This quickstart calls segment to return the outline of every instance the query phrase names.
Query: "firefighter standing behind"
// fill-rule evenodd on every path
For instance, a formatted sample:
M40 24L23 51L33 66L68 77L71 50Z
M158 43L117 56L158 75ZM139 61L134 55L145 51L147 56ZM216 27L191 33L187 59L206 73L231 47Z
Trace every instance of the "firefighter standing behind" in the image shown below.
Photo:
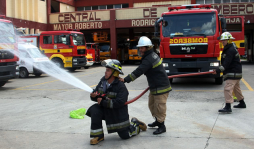
M119 81L118 76L119 78L119 73L123 74L120 62L117 60L111 59L102 61L102 66L106 67L106 71L104 76L96 87L94 91L90 94L91 100L97 102L97 103L91 106L88 110L86 114L87 116L91 117L91 127L90 138L91 136L90 145L94 145L104 140L104 136L102 124L102 120L105 120L107 127L108 133L117 132L119 136L123 139L127 139L138 134L139 134L140 130L145 131L147 127L144 123L140 121L136 118L132 118L130 124L128 110L128 106L124 104L128 99L128 91L126 87L123 82Z
M234 92L236 96L240 103L239 104L234 106L234 108L246 108L246 105L244 101L244 98L241 91L240 86L240 80L242 77L242 66L240 62L240 56L237 50L233 44L232 41L234 39L230 33L228 32L224 32L221 36L221 41L224 47L223 51L221 55L221 65L216 71L214 74L223 72L224 81L226 82L224 89L224 95L226 103L225 107L224 108L219 110L218 112L228 113L232 112L231 105L234 101L232 93Z
M147 125L150 127L154 127L158 126L157 130L152 133L155 135L160 134L166 132L166 128L164 124L164 123L166 116L166 104L169 92L171 91L171 86L167 75L163 66L162 65L162 61L158 55L152 50L153 46L151 40L145 36L141 36L139 40L137 45L139 54L140 55L142 56L141 63L133 72L124 78L120 78L120 81L129 83L129 82L133 81L139 77L143 74L146 75L150 89L149 97L149 101L148 105L151 113L154 118L155 116L155 122Z

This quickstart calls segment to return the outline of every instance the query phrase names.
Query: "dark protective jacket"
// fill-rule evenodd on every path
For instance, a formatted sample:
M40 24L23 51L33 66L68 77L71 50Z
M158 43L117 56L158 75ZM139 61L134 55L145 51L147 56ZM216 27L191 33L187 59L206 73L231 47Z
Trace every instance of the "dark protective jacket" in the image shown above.
M240 56L237 50L234 46L233 44L227 44L224 48L222 53L221 56L221 65L216 71L217 74L221 72L223 72L223 74L224 80L231 79L235 80L243 78L242 77L242 66L240 60Z
M106 86L106 81L107 81L104 76L100 81L99 83L94 90L94 92L98 92L102 94L106 94L106 99L103 99L100 104L103 108L105 117L105 121L107 126L108 133L111 133L120 131L128 129L130 124L129 120L128 107L125 103L128 99L128 91L124 83L122 82L117 78L112 82L108 88ZM91 100L97 102L97 98L92 98L91 96ZM89 115L89 108L88 110L88 117Z
M146 75L151 94L155 95L162 94L166 93L172 90L171 87L168 77L162 64L162 61L158 55L152 50L147 50L143 56L142 55L141 63L136 70L135 70L130 74L124 78L124 81L128 83L135 80L143 74Z

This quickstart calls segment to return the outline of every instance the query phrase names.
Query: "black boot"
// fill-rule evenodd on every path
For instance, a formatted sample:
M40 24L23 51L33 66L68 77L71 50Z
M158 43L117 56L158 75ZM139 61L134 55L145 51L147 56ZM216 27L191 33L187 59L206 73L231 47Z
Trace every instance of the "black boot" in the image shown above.
M157 118L154 119L156 119L155 122L148 124L149 127L154 127L159 126L160 123L157 121Z
M243 98L242 100L240 100L238 105L234 105L233 107L236 108L246 108L246 105Z
M146 131L147 127L145 123L141 121L134 117L131 119L131 122L137 124L142 131Z
M218 110L218 112L228 113L233 111L231 109L231 104L230 103L226 103L225 107L222 109Z
M164 122L160 123L158 121L159 125L159 128L155 129L157 130L152 133L155 135L156 135L166 132L166 128L164 124Z

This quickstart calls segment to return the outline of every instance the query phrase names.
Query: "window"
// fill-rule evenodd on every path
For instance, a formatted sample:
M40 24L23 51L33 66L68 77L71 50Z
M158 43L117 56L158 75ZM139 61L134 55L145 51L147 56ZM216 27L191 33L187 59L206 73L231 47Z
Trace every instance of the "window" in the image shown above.
M107 9L113 9L113 5L107 5Z
M129 6L129 4L122 4L122 8L128 8Z
M196 3L199 4L204 4L204 0L196 0Z
M237 3L241 1L239 0L231 0L232 3L236 3L237 1Z
M114 5L115 10L116 9L121 8L121 4L116 4L118 5Z
M223 0L223 3L230 3L230 0Z
M54 43L62 43L67 45L68 43L67 44L68 39L68 36L66 35L55 35L54 38Z
M214 0L214 3L221 3L221 0Z
M162 32L164 37L189 37L193 37L203 35L210 36L215 34L216 28L216 17L215 13L191 13L193 14L188 14L170 15L166 15L163 17L162 28Z
M79 7L78 6L77 11L84 11L84 7Z
M91 6L88 6L83 8L85 8L85 10L92 10Z
M72 36L74 45L79 45L77 46L81 45L85 45L85 41L84 36L83 34L73 34Z
M102 5L104 6L99 6L100 11L102 9L107 9L106 6L107 5Z
M241 2L249 2L249 0L241 0Z
M92 10L98 10L98 6L92 6Z
M205 0L205 4L209 4L213 3L213 0Z
M52 44L52 36L43 36L43 44Z

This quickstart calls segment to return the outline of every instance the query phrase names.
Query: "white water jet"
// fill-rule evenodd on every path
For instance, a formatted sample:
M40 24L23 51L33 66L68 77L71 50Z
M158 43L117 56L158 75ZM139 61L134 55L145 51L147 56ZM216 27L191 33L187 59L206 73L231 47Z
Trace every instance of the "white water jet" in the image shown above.
M91 93L93 91L91 87L90 87L86 84L69 73L65 70L60 68L52 62L44 55L43 55L37 47L32 45L32 44L23 43L19 43L17 44L19 49L23 49L18 52L14 50L14 44L16 44L18 39L19 39L17 35L15 38L15 33L13 27L10 23L4 23L0 22L0 45L2 53L12 53L19 57L22 61L30 65L31 65L45 73L59 80L86 91ZM29 59L25 58L27 55L28 53L31 58L35 59L35 63L34 61L29 61ZM23 54L22 51L27 51Z

